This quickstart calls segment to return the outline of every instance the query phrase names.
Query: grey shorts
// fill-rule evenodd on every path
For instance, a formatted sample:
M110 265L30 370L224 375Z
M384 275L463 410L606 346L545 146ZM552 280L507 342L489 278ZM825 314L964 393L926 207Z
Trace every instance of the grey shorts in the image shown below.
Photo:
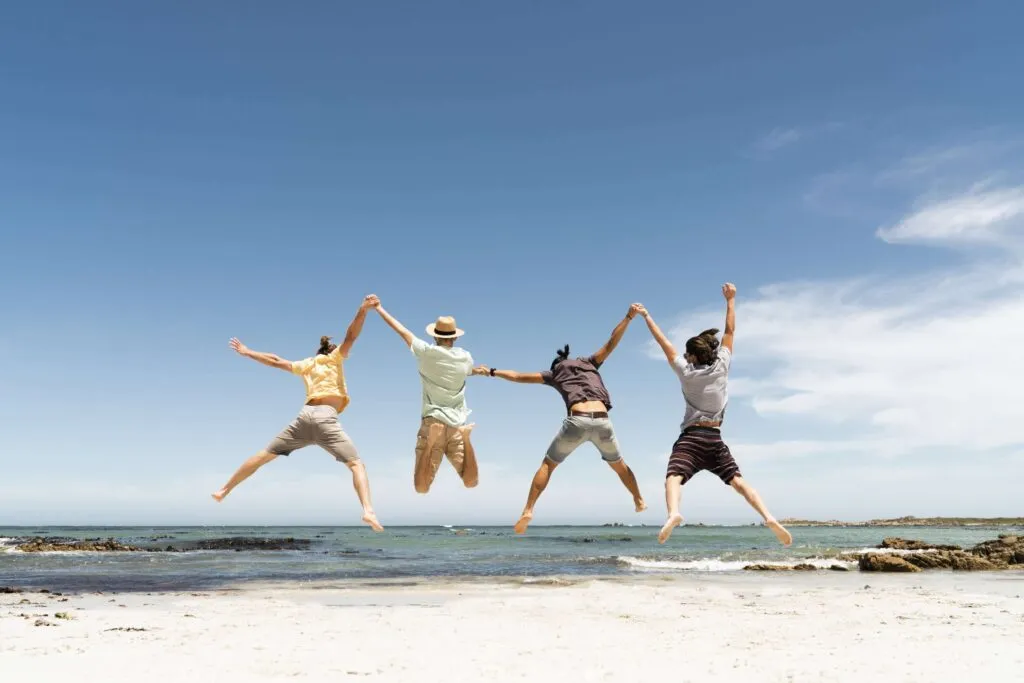
M308 405L303 407L297 418L276 437L264 450L268 453L287 456L294 451L310 445L317 445L330 453L337 461L348 464L359 461L358 453L354 445L340 425L337 412L333 407L325 405Z
M593 443L599 451L605 461L610 463L619 461L621 456L618 444L611 421L607 418L594 418L578 416L569 416L564 420L561 428L549 447L546 456L551 461L560 464L578 447L585 441Z

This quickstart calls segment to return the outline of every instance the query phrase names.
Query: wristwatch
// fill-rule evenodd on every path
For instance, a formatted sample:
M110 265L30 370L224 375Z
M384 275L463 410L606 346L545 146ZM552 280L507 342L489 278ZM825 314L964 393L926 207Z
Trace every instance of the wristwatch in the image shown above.
M494 377L496 372L496 368L492 368L494 367L490 368L489 373L490 377Z

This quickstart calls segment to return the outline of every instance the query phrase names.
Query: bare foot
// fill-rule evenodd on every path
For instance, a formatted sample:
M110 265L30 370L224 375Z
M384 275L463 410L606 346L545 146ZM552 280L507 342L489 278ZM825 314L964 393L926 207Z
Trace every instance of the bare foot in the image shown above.
M529 524L532 520L532 512L530 513L524 513L518 521L514 526L515 533L520 534L525 533Z
M228 494L227 490L222 489L210 495L217 503L221 502Z
M770 529L784 546L789 547L792 542L792 535L780 524L774 519L770 519L765 522L766 526Z
M675 527L679 526L683 521L683 517L679 514L675 514L670 516L661 530L658 536L658 540L660 544L664 544L670 537Z
M639 513L647 509L647 506L643 498L634 500L635 506L635 511Z
M373 512L363 513L365 514L361 518L363 522L367 524L376 532L382 532L384 529Z

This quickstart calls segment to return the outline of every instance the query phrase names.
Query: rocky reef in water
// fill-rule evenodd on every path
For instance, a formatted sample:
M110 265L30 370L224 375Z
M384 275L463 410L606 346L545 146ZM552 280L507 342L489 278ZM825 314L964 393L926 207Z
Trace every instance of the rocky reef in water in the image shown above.
M311 543L309 539L288 537L284 538L243 537L209 539L180 542L176 545L158 546L144 545L140 546L122 543L112 538L83 540L54 537L35 537L21 540L14 547L21 552L182 552L202 550L265 551L296 550L308 549Z

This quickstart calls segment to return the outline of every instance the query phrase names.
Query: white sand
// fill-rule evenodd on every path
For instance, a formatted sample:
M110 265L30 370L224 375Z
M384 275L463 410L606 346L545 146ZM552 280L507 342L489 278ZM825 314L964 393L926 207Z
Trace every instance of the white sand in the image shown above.
M665 674L672 681L1024 681L1024 571L991 575L876 575L819 572L813 575L678 576L596 581L559 585L469 582L414 586L354 584L348 587L304 588L273 586L203 593L84 595L63 598L32 593L0 596L0 681L205 682L310 680L423 681L639 681ZM142 627L144 632L108 631L118 627ZM59 610L72 614L72 621L54 619ZM35 627L37 617L58 625Z

